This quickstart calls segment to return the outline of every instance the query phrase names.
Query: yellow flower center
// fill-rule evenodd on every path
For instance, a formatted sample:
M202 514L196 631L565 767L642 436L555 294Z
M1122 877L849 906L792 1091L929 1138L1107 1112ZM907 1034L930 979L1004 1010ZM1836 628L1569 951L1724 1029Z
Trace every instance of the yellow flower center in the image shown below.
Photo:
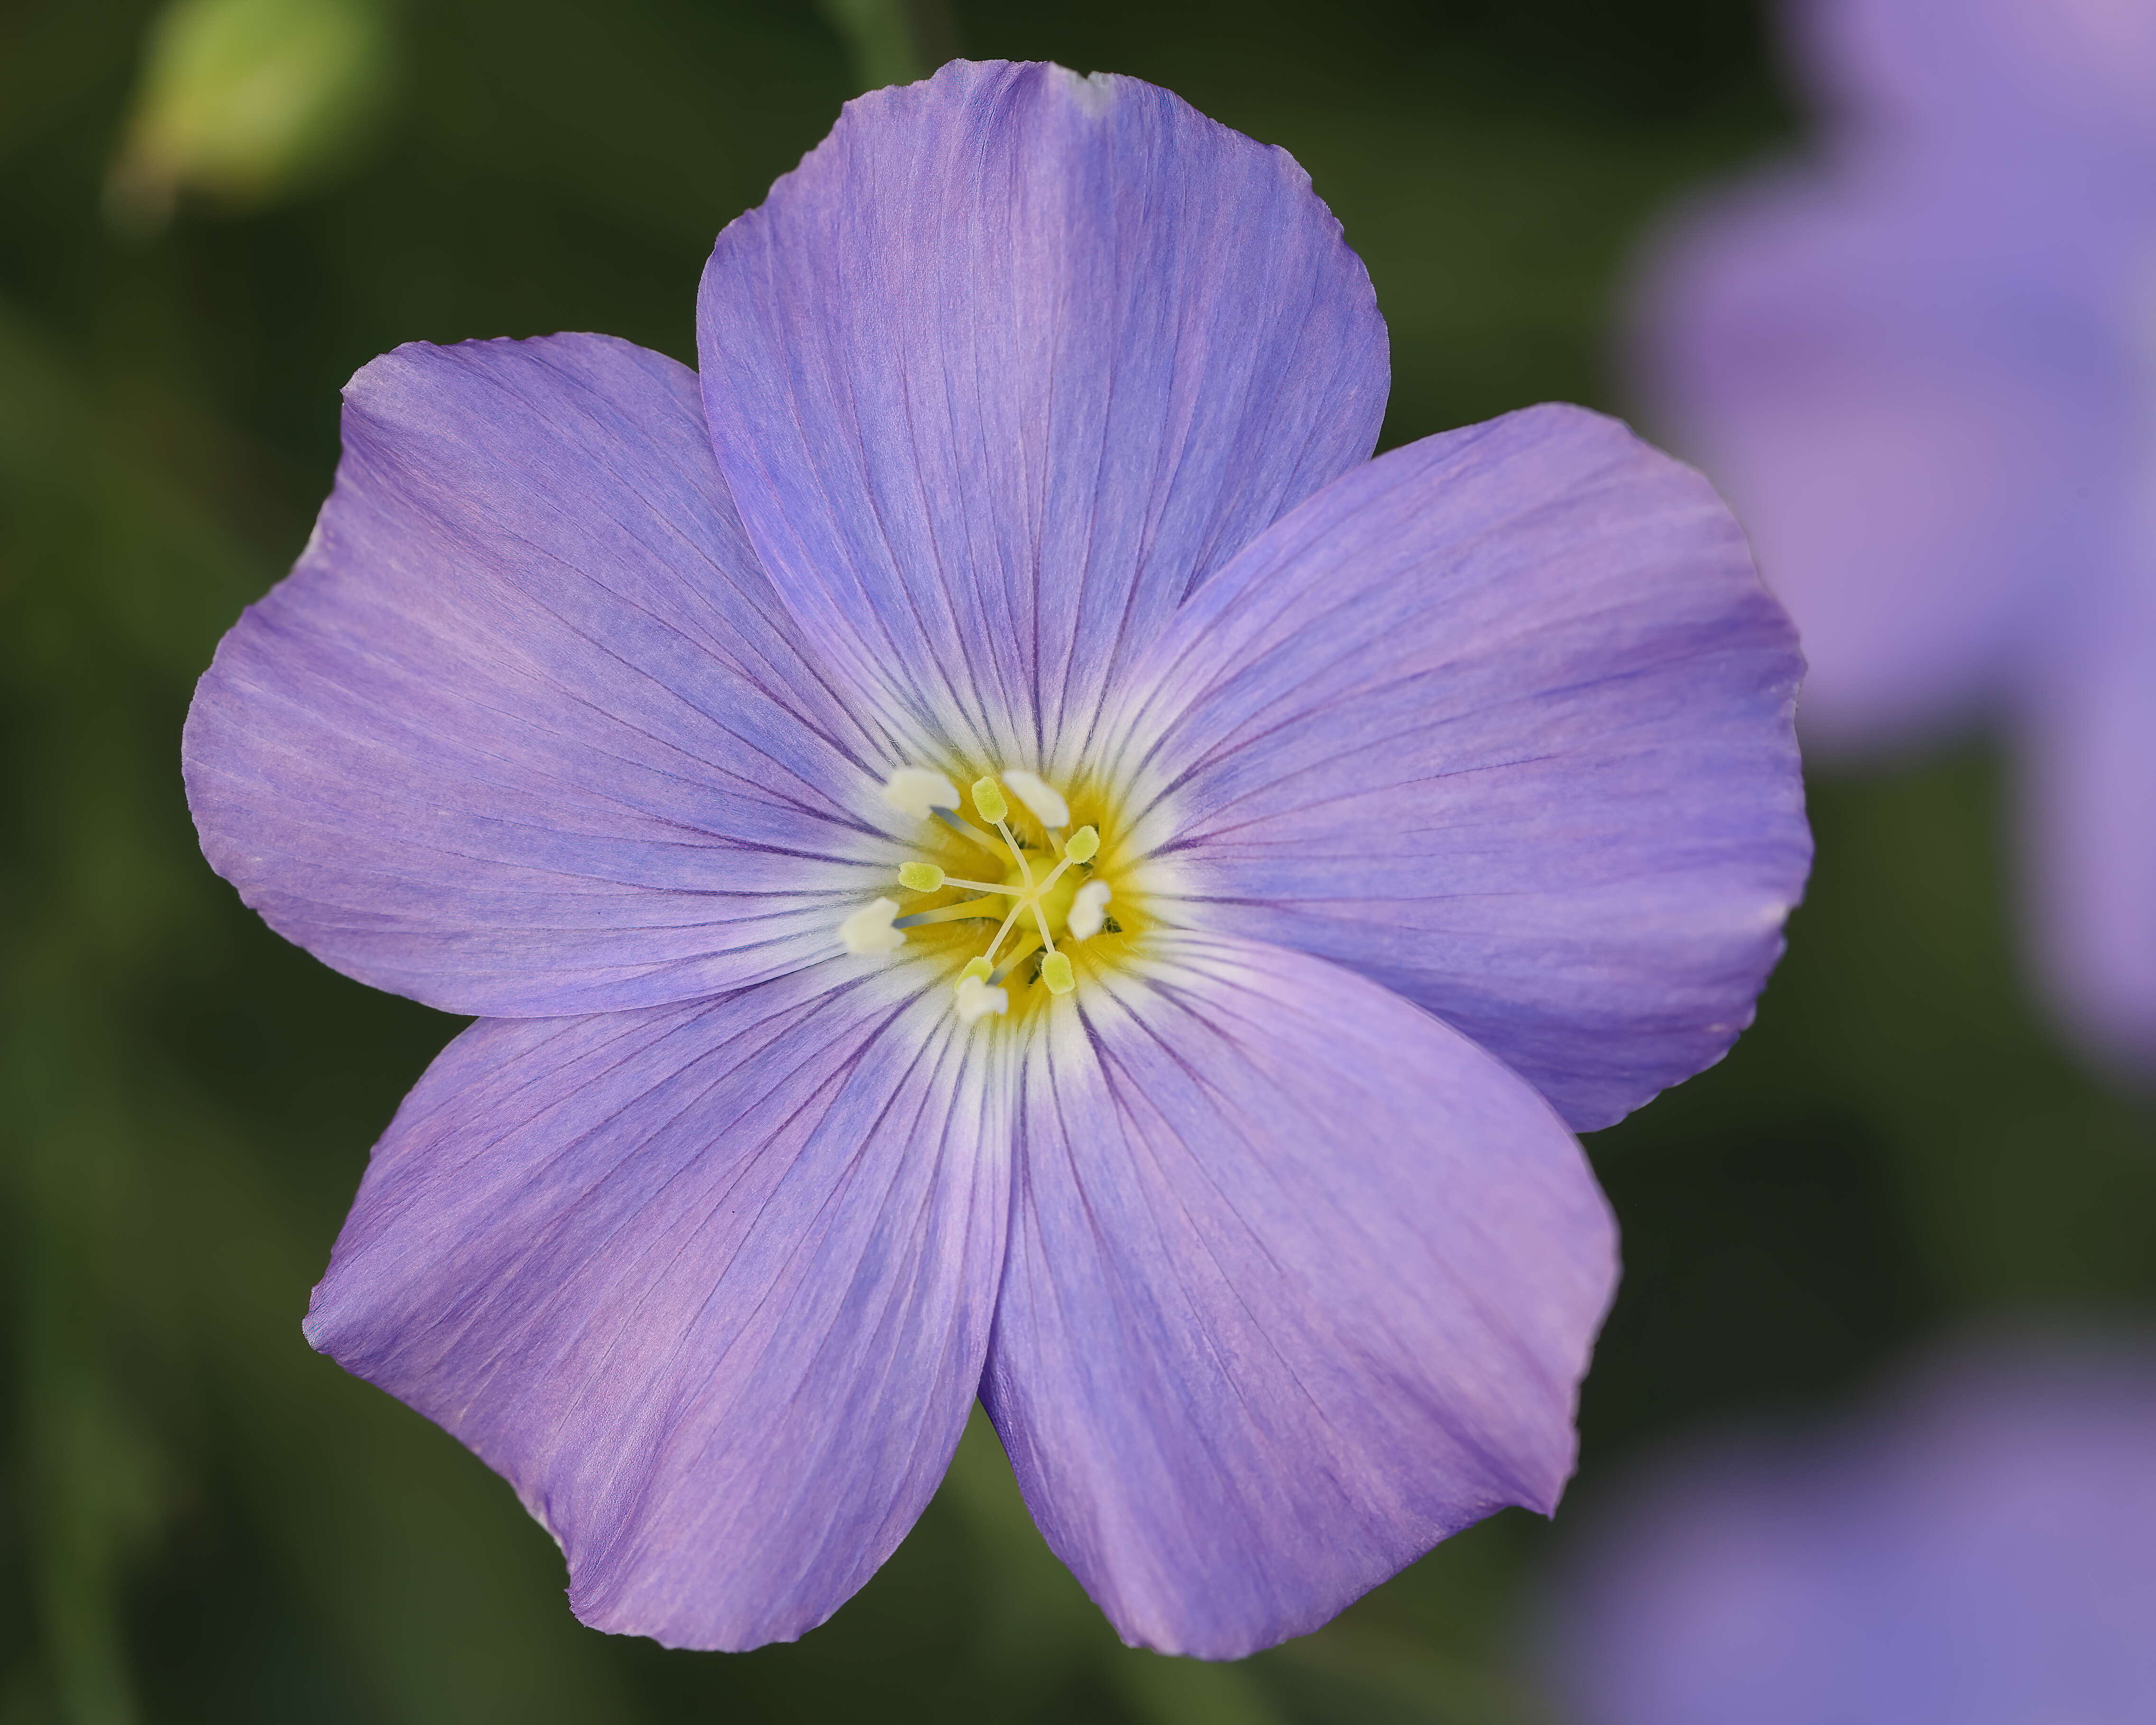
M1076 988L1084 975L1127 950L1138 920L1136 906L1117 895L1116 878L1126 862L1113 842L1116 825L1105 797L1081 783L1067 796L1018 768L976 778L963 797L942 774L911 768L894 774L884 793L887 803L921 820L914 856L898 869L898 899L881 898L848 916L840 932L850 951L891 952L903 944L947 961L954 1009L963 1021L1022 1014Z

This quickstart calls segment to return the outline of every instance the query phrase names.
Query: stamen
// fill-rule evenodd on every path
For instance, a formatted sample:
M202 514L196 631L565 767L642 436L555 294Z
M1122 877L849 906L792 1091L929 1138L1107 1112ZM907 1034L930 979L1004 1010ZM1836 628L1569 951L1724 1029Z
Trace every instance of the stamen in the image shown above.
M973 843L998 861L1001 862L1003 855L993 839L968 822L949 812L939 810L936 813L937 820L951 831Z
M1019 845L1005 822L998 819L997 826L1019 868L1026 891L1030 893L1035 890L1029 860L1024 848Z
M840 932L849 951L859 953L891 952L904 942L907 928L966 920L1000 919L986 950L966 963L956 980L956 1009L963 1023L1008 1012L1007 979L1022 970L1055 995L1074 991L1075 966L1068 952L1058 952L1050 895L1073 866L1087 870L1101 847L1098 828L1088 824L1063 837L1071 817L1065 798L1034 774L1017 769L978 778L968 788L977 818L996 829L993 839L959 813L957 793L947 778L927 769L906 768L894 773L886 788L886 802L906 813L936 819L990 854L1000 865L1003 878L995 881L949 875L939 864L911 860L899 865L898 883L906 891L925 895L954 887L982 896L899 916L895 901L881 897L845 918ZM1088 939L1112 925L1104 912L1112 896L1107 882L1088 878L1059 896L1065 945ZM1010 824L1013 798L1050 834L1050 847L1040 872Z
M1020 769L1007 769L1002 774L1003 783L1014 793L1045 829L1059 829L1069 824L1070 813L1066 802L1061 795L1032 773Z
M1009 997L1006 989L989 986L978 975L968 974L962 977L956 991L956 1011L962 1024L970 1025L983 1016L991 1013L1003 1016L1008 1010Z
M1106 908L1112 896L1108 882L1096 879L1087 881L1078 888L1066 916L1066 930L1071 940L1085 941L1100 932L1106 920Z
M1015 899L983 956L984 959L992 963L996 952L1028 901L1021 897Z
M1070 865L1070 860L1066 856L1059 861L1035 891L1035 896L1045 895Z
M1036 938L1030 934L1022 936L1014 944L1011 954L998 967L993 979L1000 983L1014 974L1031 958L1040 953L1041 949Z
M895 926L901 929L962 920L994 920L1000 913L1000 905L988 898L978 898L928 911L915 912L896 918Z
M892 773L882 788L881 796L887 807L918 820L928 819L935 809L956 809L961 805L958 793L951 781L941 773L921 768L903 768Z
M886 897L880 897L844 918L839 932L848 952L860 955L895 951L905 942L905 934L892 925L899 907L896 901Z
M962 877L945 875L942 879L942 885L962 887L978 891L1002 895L1015 894L1021 890L1007 885L973 880Z

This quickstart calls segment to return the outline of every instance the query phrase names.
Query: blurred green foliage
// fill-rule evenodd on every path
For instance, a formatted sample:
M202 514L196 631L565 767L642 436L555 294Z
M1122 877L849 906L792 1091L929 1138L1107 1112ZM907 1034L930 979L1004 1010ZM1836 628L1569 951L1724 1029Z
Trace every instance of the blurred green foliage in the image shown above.
M1396 343L1392 443L1550 396L1616 406L1600 360L1626 251L1668 197L1790 136L1758 16L1725 1L1060 0L926 8L828 0L440 0L393 15L403 50L325 79L331 108L362 86L386 119L364 157L352 116L341 176L309 181L290 153L251 192L197 168L171 174L176 219L160 237L115 233L100 215L109 164L134 145L175 28L134 0L16 0L0 14L0 1723L966 1719L1180 1725L1409 1721L1489 1725L1537 1717L1511 1663L1519 1599L1548 1530L1510 1515L1457 1538L1318 1635L1232 1668L1125 1651L1030 1529L994 1441L978 1423L924 1523L865 1593L805 1642L737 1658L678 1654L581 1630L566 1612L558 1555L503 1486L443 1435L305 1348L297 1323L373 1136L454 1021L340 979L268 933L200 862L179 791L177 736L190 687L222 630L295 554L335 463L336 388L364 360L399 341L596 328L690 357L693 288L711 237L819 137L854 88L957 46L1146 75L1302 160L1369 264ZM1587 1394L1582 1500L1629 1454L1694 1421L1835 1396L1913 1339L2004 1309L2145 1307L2156 1292L2156 1135L2147 1106L2108 1091L2049 1038L2015 957L1996 763L1976 744L1954 757L1815 789L1820 868L1757 1026L1728 1061L1591 1146L1627 1230L1629 1276Z
M259 206L304 188L354 156L376 127L395 80L394 30L386 0L172 0L153 20L145 42L137 88L105 187L106 213L121 233L148 234L165 226L182 192L201 194L234 211Z

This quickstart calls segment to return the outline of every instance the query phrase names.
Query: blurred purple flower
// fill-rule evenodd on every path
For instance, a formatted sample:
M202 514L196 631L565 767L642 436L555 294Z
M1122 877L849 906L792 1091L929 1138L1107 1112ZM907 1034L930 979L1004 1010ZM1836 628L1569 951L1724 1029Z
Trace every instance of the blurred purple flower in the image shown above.
M1640 388L1674 439L1722 485L1750 531L1763 573L1797 616L1810 665L1802 718L1808 742L1852 754L1900 747L1988 715L2015 737L2039 968L2063 1014L2101 1050L2132 1067L2156 1060L2156 20L2147 0L1792 0L1799 56L1829 110L1826 147L1815 163L1776 172L1692 212L1650 254L1635 354Z
M1550 1642L1551 1674L1570 1725L2143 1725L2156 1715L2156 1358L2112 1345L2041 1349L2025 1345L1962 1355L1889 1405L1840 1430L1802 1440L1734 1441L1676 1458L1597 1527L1564 1581Z
M1574 1391L1614 1276L1611 1221L1574 1139L1720 1056L1747 1019L1809 860L1791 725L1794 636L1706 482L1594 414L1547 406L1369 459L1387 389L1384 336L1366 275L1296 165L1143 84L1037 66L952 64L929 83L870 95L714 249L699 305L701 371L595 336L399 349L353 380L337 486L295 571L226 638L189 716L187 781L208 858L275 928L352 977L481 1019L423 1078L377 1149L307 1322L315 1344L449 1429L506 1476L564 1547L584 1620L704 1648L789 1639L827 1617L890 1553L937 1486L978 1390L1046 1537L1131 1641L1223 1657L1312 1628L1446 1534L1508 1503L1551 1508L1572 1466Z

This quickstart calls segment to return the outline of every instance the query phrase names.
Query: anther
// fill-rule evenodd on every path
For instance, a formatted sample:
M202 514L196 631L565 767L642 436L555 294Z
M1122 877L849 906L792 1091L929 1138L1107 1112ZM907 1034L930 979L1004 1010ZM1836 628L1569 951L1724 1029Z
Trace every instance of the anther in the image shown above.
M1070 811L1063 797L1034 774L1022 769L1006 769L1002 775L1004 783L1014 793L1045 829L1058 829L1069 824Z
M938 891L946 883L944 871L936 865L909 860L900 867L899 875L901 885L912 891L926 893Z
M975 808L983 819L993 824L999 824L1007 818L1009 806L993 777L984 776L975 782L971 788L971 794Z
M891 924L899 907L896 901L886 897L880 897L843 919L839 932L848 952L858 955L894 951L904 943L905 934Z
M920 768L904 768L891 773L882 788L881 797L887 807L918 820L928 819L935 809L957 809L960 805L959 794L952 782L942 773Z
M1065 856L1072 863L1082 863L1091 860L1099 851L1100 839L1096 828L1088 824L1073 834L1065 847Z
M1053 994L1070 993L1075 986L1072 964L1067 954L1059 952L1047 953L1041 962L1040 977Z
M978 976L967 975L961 979L956 992L955 1009L962 1024L970 1025L983 1015L993 1013L1000 1016L1007 1012L1009 998L1005 988L988 987Z
M1074 940L1086 940L1100 932L1106 920L1106 907L1111 899L1111 891L1106 880L1090 880L1078 888L1065 917L1068 935Z
M975 979L984 982L989 978L993 968L988 958L983 956L977 956L968 963L960 973L960 984L968 979Z

